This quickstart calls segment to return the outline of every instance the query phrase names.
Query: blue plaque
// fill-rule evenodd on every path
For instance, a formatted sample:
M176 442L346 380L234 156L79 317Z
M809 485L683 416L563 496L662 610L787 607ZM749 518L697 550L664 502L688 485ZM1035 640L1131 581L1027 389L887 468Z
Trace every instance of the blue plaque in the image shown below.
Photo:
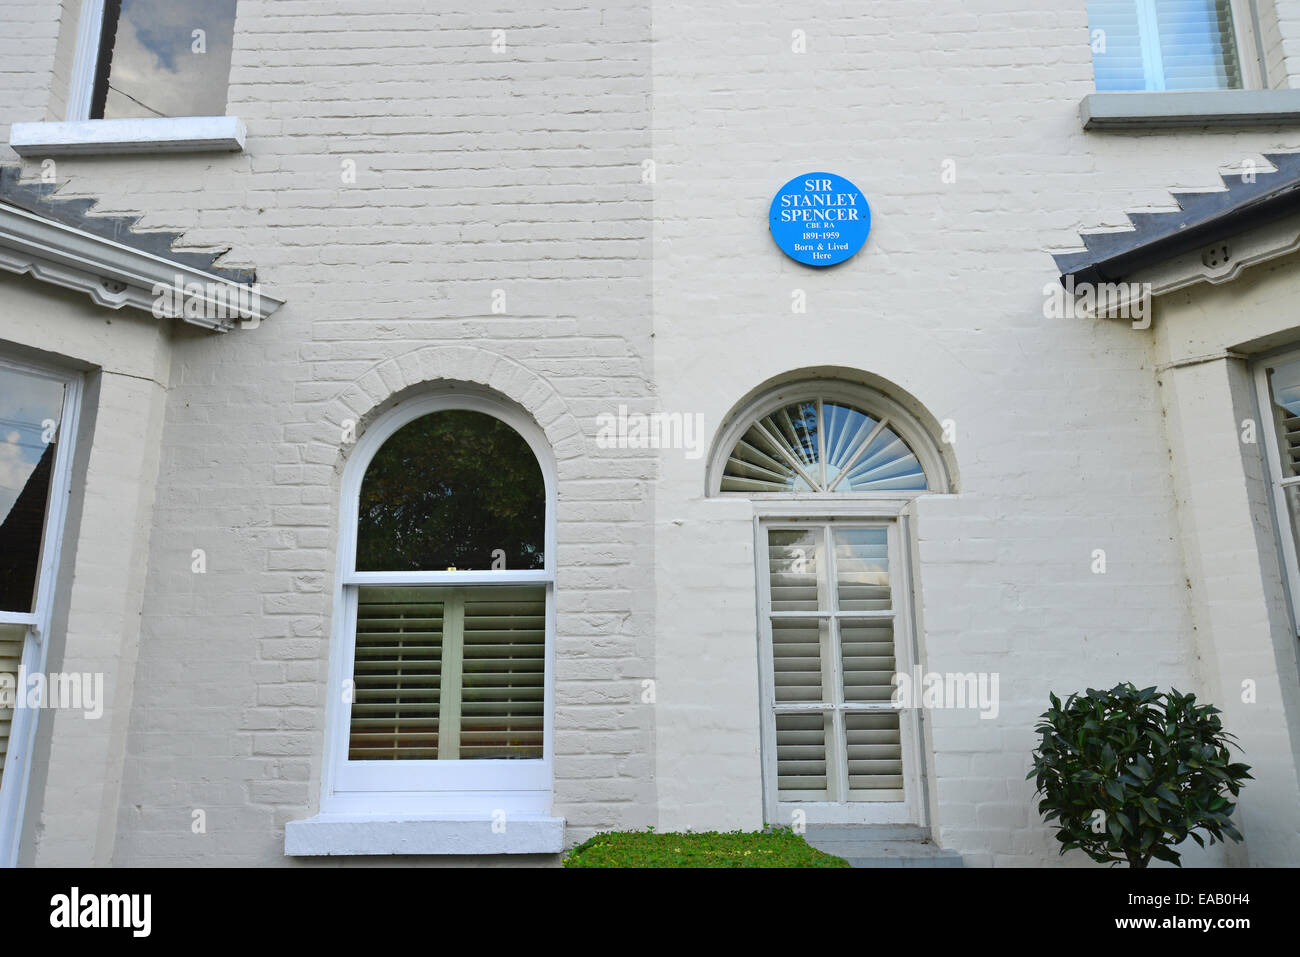
M815 267L831 266L845 261L857 253L865 243L870 227L870 211L865 197L852 182L835 174L816 172L804 174L786 183L775 196L770 207L770 230L775 241L787 255L798 262Z

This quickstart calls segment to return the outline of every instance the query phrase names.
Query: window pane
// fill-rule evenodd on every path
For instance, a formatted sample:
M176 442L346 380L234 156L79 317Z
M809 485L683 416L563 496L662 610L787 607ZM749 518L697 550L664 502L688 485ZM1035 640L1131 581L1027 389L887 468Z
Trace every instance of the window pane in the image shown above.
M58 381L0 366L0 610L24 613L33 611L45 519L64 398L64 385Z
M775 612L826 610L827 605L824 595L825 588L820 557L822 534L819 530L769 530L769 565L771 610Z
M908 445L891 429L886 428L880 431L852 465L848 466L844 476L835 487L836 492L886 491L922 491L927 489L926 477L919 461Z
M349 751L349 760L438 759L442 667L444 636L444 606L439 589L420 587L363 587L359 589L354 662Z
M1273 409L1275 426L1277 430L1282 474L1284 478L1300 475L1300 362L1292 362L1269 370L1269 383L1274 405Z
M517 432L493 416L471 411L454 410L429 414L406 425L391 436L369 464L360 492L356 568L363 571L538 569L544 568L545 486L541 468L529 446Z
M1155 0L1165 90L1237 89L1241 87L1240 68L1233 29L1230 0Z
M887 528L867 528L863 529L834 529L838 608L843 611L889 611L891 607Z
M845 701L859 703L890 701L894 690L893 679L896 672L895 650L892 621L887 619L851 620L840 621L840 637Z
M820 702L824 700L823 689L829 685L824 680L824 671L829 665L829 656L825 653L828 640L828 626L825 620L806 618L780 618L771 620L775 700L777 704L796 702Z
M816 713L812 714L776 714L776 736L778 801L823 801L828 800L827 741L832 738L831 729L832 718L830 714Z
M488 587L465 591L463 667L459 759L540 759L543 755L546 586L539 586L505 591Z
M900 716L895 713L848 713L844 716L848 756L849 801L900 801L904 799L904 787L900 723Z
M1096 87L1098 91L1237 89L1243 86L1230 0L1089 0L1088 7Z
M543 756L546 611L545 585L534 586L449 588L444 586L360 586L358 596L349 751L349 760L420 760L539 759Z
M1136 2L1132 0L1089 0L1087 7L1092 44L1095 85L1098 92L1148 90Z
M91 118L172 117L224 115L226 111L236 0L105 0L104 28L96 74L96 83Z

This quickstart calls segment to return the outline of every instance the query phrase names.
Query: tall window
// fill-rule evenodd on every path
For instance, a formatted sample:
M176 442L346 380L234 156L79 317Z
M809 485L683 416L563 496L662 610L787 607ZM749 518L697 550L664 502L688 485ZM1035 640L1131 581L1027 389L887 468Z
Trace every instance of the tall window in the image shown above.
M236 0L84 0L77 63L69 105L69 119L101 119L217 116L225 114L233 40Z
M339 644L342 728L327 800L354 810L368 807L468 811L518 808L548 811L551 754L549 669L553 545L548 547L551 485L538 457L543 448L535 425L474 396L419 403L376 424L359 445L349 475L345 519L356 531L345 548L341 606L345 632Z
M43 671L54 589L54 582L66 505L80 380L76 376L0 359L0 866L14 863L38 711L32 708L15 708L16 696L27 692L18 682L21 669L30 674Z
M1231 0L1089 0L1088 11L1097 91L1217 90L1242 88L1242 64Z
M1260 403L1272 420L1266 434L1272 488L1278 527L1282 536L1281 546L1288 582L1294 620L1300 620L1300 563L1297 546L1300 541L1300 356L1294 353L1256 366Z
M893 599L898 571L890 555L897 552L891 524L821 523L773 524L766 526L768 635L772 677L776 784L778 802L904 802L905 796L902 724L907 716L891 703L895 674L906 671L912 655L894 623L900 612Z
M711 466L711 490L716 494L752 498L758 519L756 540L765 810L770 821L788 823L799 813L807 823L923 823L925 806L920 794L920 718L913 698L895 698L896 674L909 674L919 657L911 605L907 506L919 493L946 490L946 463L927 431L899 404L866 388L821 382L776 389L735 417L722 433Z

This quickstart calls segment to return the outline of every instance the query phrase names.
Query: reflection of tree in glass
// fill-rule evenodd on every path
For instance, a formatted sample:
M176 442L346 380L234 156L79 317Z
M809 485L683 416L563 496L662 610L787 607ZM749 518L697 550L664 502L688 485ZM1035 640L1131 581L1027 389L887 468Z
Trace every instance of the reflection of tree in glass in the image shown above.
M494 550L503 550L507 569L542 568L546 501L543 477L535 456L520 435L498 419L482 413L456 410L425 415L395 432L372 459L362 484L359 505L357 570L479 570L492 568Z

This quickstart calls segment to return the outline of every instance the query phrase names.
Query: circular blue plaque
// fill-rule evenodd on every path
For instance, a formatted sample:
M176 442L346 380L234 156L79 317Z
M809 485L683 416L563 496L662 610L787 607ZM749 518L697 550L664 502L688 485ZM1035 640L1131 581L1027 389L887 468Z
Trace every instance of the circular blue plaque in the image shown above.
M870 211L866 199L852 182L835 174L814 171L790 180L776 194L770 208L770 230L775 241L787 255L798 262L815 267L831 266L852 258L864 244L870 229Z

